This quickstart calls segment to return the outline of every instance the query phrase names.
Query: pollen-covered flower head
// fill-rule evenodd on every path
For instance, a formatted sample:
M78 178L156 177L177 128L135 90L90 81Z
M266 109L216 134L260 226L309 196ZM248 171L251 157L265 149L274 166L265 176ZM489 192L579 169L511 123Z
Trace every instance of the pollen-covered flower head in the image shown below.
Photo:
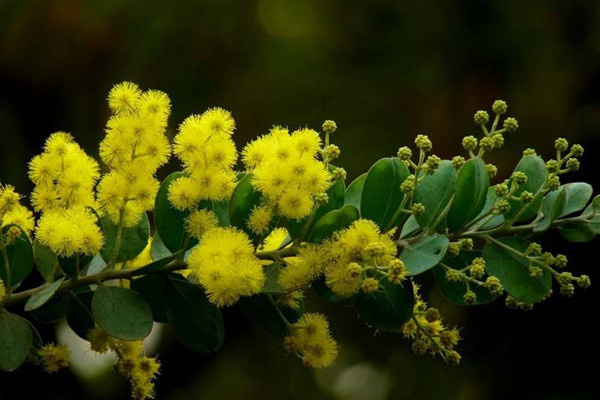
M232 305L242 296L250 296L257 293L262 289L265 279L261 261L254 256L254 247L246 234L234 228L214 228L205 233L200 244L192 252L188 261L191 272L206 290L210 301L220 307Z
M329 325L324 315L317 313L305 313L297 322L292 325L291 332L284 340L284 345L288 351L294 352L300 356L306 366L318 369L325 368L331 366L337 357L338 353L338 347L337 343L331 336L329 330Z

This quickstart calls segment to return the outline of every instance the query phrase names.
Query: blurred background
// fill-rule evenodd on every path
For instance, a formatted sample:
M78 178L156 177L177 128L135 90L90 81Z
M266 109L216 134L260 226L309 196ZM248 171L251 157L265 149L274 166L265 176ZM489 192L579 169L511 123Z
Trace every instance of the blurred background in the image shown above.
M411 143L416 133L430 134L436 155L448 158L462 151L460 140L465 134L478 133L471 119L476 109L490 109L495 98L508 100L510 115L519 119L519 132L507 135L507 146L489 157L500 169L499 180L509 175L525 147L535 147L541 154L552 155L553 139L560 135L587 148L581 171L567 179L586 181L599 188L600 122L600 4L597 0L405 1L305 0L192 1L50 0L0 0L0 181L15 185L20 193L30 192L26 163L39 151L48 134L60 130L71 132L88 153L96 156L108 115L106 95L113 84L126 80L167 92L173 101L170 135L187 115L218 105L231 111L237 122L236 140L239 147L274 124L318 128L325 119L335 119L339 128L332 140L343 149L338 165L345 167L351 181L381 157L393 155L399 146ZM439 308L449 323L461 326L463 364L453 369L441 361L411 355L409 342L394 334L375 334L361 323L348 303L324 304L308 299L308 308L330 313L334 335L343 347L336 367L316 374L303 368L298 360L284 352L279 341L253 327L236 307L225 310L227 337L225 347L215 355L196 355L181 347L166 328L155 345L163 366L157 389L158 399L345 399L598 399L597 371L591 366L599 357L596 328L600 275L593 244L565 244L551 236L544 239L553 252L567 251L574 272L589 274L596 285L568 300L556 295L530 312L510 311L499 301L490 306L459 309L446 302L425 275L422 279L426 299ZM0 399L129 399L127 383L108 368L92 371L92 361L82 361L89 371L69 370L50 376L31 366L12 374L0 374ZM41 330L47 340L53 339L54 327ZM177 166L173 164L161 169L161 178Z

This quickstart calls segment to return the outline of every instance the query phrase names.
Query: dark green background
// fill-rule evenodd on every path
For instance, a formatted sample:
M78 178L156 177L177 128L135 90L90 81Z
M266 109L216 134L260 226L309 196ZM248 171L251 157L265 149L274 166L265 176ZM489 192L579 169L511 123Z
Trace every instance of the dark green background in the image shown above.
M551 156L553 138L560 135L585 146L582 171L569 179L587 180L599 188L598 170L600 119L600 2L590 1L358 1L340 0L182 1L50 0L46 1L0 0L0 181L13 184L24 194L30 190L25 163L38 153L46 136L57 130L71 131L89 154L96 155L108 114L105 98L112 84L125 80L168 92L174 104L169 133L187 116L217 105L232 111L239 127L235 135L239 147L274 124L319 127L324 119L335 119L339 128L332 140L342 148L341 164L353 179L380 157L389 156L419 133L430 134L436 155L450 157L461 151L460 137L477 131L471 120L474 111L501 97L509 102L509 114L518 118L521 130L508 136L504 151L489 156L505 178L527 146ZM278 341L252 328L235 307L225 312L228 337L224 350L213 356L193 355L167 338L160 352L164 372L157 384L159 399L329 399L331 386L346 366L367 361L388 375L393 384L389 399L595 399L597 374L583 362L598 360L597 335L593 325L599 298L597 286L568 300L557 296L529 313L506 310L501 303L465 311L448 305L429 284L429 276L423 278L426 296L446 314L449 321L462 325L464 363L458 368L411 355L408 342L391 334L374 335L356 319L356 314L346 303L331 307L333 332L342 345L340 361L334 370L313 376L293 357L284 353ZM51 378L30 367L12 375L0 374L0 399L31 398L50 399L127 398L127 386L112 375L91 391L66 370ZM563 246L551 236L547 240L553 251L568 247L574 270L590 274L594 284L600 277L592 244ZM366 395L355 394L347 399L370 399L368 383ZM174 163L160 171L161 178L176 167ZM324 308L309 300L310 309Z

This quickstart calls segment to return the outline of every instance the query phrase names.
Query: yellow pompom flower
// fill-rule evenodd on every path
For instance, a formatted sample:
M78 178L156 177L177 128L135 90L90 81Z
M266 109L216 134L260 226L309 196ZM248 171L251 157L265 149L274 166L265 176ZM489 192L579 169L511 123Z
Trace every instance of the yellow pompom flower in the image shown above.
M328 244L320 245L311 245L303 246L299 251L298 256L286 259L286 265L280 273L278 280L284 290L289 291L301 289L307 286L316 278L322 274L331 263L336 261L337 257L335 249Z
M38 351L38 355L40 356L44 370L49 373L57 372L61 368L67 367L69 365L71 357L69 348L64 344L58 345L53 344L49 344L41 347Z
M138 85L134 83L126 81L115 85L110 91L108 97L108 103L111 110L116 114L125 113L133 113L136 109L142 93Z
M232 305L242 296L250 296L257 293L262 289L265 279L261 261L254 256L254 249L251 242L246 234L234 228L215 228L204 234L201 243L192 252L189 258L188 263L192 273L206 290L209 300L220 307Z
M268 134L257 139L246 146L243 152L243 160L248 171L254 175L253 184L264 196L266 202L275 206L278 213L289 218L300 219L310 214L314 205L314 196L324 192L328 189L331 181L331 176L325 167L324 163L318 160L321 143L318 133L310 129L301 129L290 134L286 128L274 127Z
M265 234L269 229L269 227L273 218L273 214L271 208L267 206L258 206L252 210L247 223L249 229L254 233L258 235Z
M203 235L212 229L217 227L219 223L217 216L213 211L205 210L196 210L189 215L186 219L186 231L193 237L200 239L204 236Z
M314 313L305 313L297 322L292 325L291 332L284 340L284 345L288 351L292 351L301 357L305 365L316 369L325 368L331 366L337 357L338 353L338 346L336 342L330 335L328 322L322 314Z
M14 205L11 210L12 211L7 212L1 220L1 226L15 225L19 227L28 234L32 232L35 226L35 221L33 213L26 207L19 204Z

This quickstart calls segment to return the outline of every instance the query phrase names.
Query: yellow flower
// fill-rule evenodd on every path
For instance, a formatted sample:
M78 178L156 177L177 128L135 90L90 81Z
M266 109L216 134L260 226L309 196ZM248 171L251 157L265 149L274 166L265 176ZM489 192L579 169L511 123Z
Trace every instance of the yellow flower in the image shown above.
M192 252L188 261L192 274L196 276L206 291L210 301L220 307L232 305L242 296L250 296L257 293L262 289L265 278L261 261L254 256L254 249L247 235L235 228L215 228L204 234L201 243Z
M1 226L3 227L9 225L15 225L19 227L28 234L32 232L35 226L35 221L33 213L26 207L19 204L16 204L11 211L6 213L1 221Z
M273 217L272 211L270 207L266 206L260 206L256 207L252 210L247 223L249 229L255 234L260 235L266 233L268 230Z
M196 210L189 215L186 219L186 229L189 234L197 239L201 239L204 234L212 229L217 227L219 222L217 216L213 211L205 210Z
M284 343L287 349L296 353L301 357L305 365L314 368L323 368L331 366L337 357L338 353L338 346L335 340L331 338L328 323L326 319L322 314L314 313L305 313L297 322L292 325L290 335L285 338Z
M142 93L138 85L130 82L123 82L113 86L109 93L108 100L109 106L114 113L132 113L136 109Z
M38 351L38 354L41 358L42 364L45 371L49 373L57 372L61 368L67 367L70 362L70 351L68 347L64 344L58 345L53 344L49 344L41 347Z

